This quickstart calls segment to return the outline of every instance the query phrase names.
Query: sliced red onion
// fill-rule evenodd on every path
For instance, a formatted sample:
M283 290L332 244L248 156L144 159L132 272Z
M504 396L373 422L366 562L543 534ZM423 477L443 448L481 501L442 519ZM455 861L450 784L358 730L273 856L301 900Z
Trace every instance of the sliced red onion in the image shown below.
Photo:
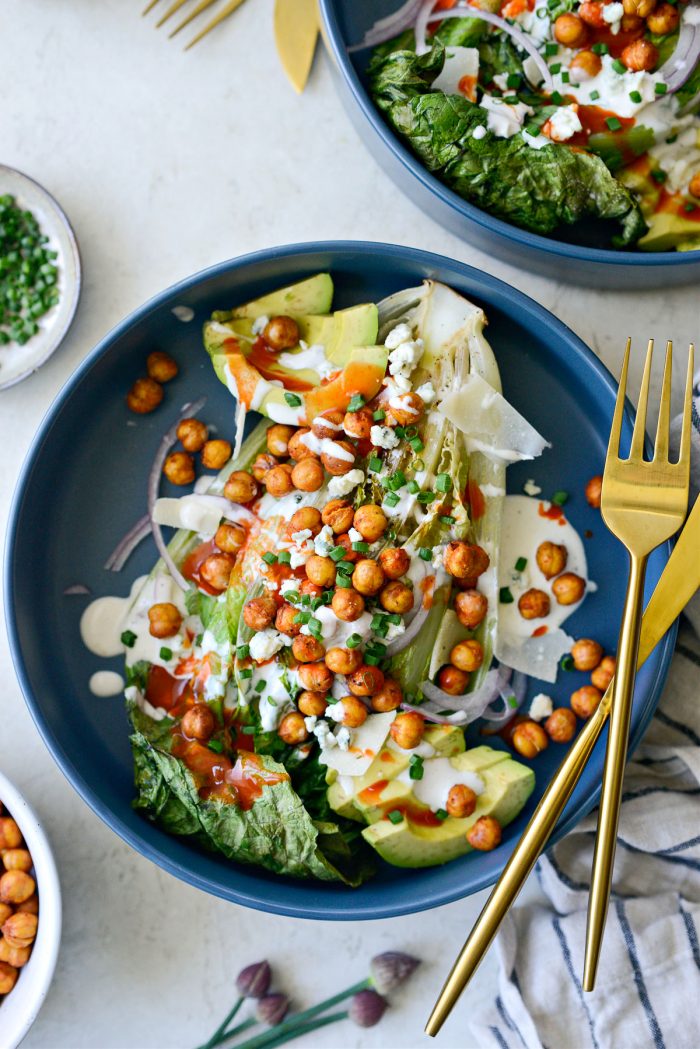
M424 0L408 0L393 14L377 20L367 31L361 42L349 48L349 53L369 47L373 47L391 39L413 25L419 12Z
M434 713L430 704L424 704L419 706L406 703L402 703L401 708L405 710L419 713L428 721L432 723L451 725L460 724L460 721L465 724L465 717L456 720L455 715L448 716L436 713Z
M673 52L664 64L656 71L657 75L662 77L671 93L676 92L688 79L700 59L700 34L698 26L685 20L682 20L678 39Z
M483 717L487 724L500 726L514 717L525 699L527 689L528 677L522 671L515 671L510 684L500 689L500 697L503 702L503 708L499 709L491 705L483 712ZM515 698L516 706L511 705L509 700Z
M403 633L387 644L385 656L392 657L405 649L415 638L424 624L429 613L430 609L421 602L421 604L410 622Z
M103 567L107 570L119 572L138 545L151 533L151 524L149 515L145 513L132 527L120 541L105 562Z
M421 683L420 688L424 696L434 704L438 704L442 710L447 710L464 713L466 722L475 721L480 717L508 683L512 672L510 668L501 666L488 671L481 685L471 693L455 696L449 694L441 689L432 682L428 681Z
M63 594L64 596L81 595L88 595L93 592L88 587L83 584L74 584L64 589Z

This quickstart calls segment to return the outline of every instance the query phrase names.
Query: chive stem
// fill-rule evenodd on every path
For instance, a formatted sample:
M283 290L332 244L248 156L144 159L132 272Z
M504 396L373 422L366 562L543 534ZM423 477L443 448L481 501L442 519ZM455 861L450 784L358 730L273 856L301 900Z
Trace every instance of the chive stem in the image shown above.
M223 1033L228 1025L234 1018L240 1009L244 1001L244 997L240 996L228 1014L216 1030L208 1040L196 1049L209 1049L222 1040Z
M288 1033L294 1036L300 1032L299 1027L360 991L370 989L373 985L368 978L312 1007L288 1017L284 1022L262 1035L257 1036L241 1044L237 1049L269 1049L273 1043L268 1041L272 1037ZM336 1018L344 1018L346 1014L336 1014ZM274 1041L275 1045L280 1043ZM219 1038L219 1042L224 1039Z
M266 1038L263 1042L261 1039L240 1043L237 1049L250 1049L254 1045L264 1049L272 1049L286 1042L294 1040L330 1024L347 1019L349 1015L348 1011L340 1011L297 1026L290 1030L283 1030L287 1024L279 1025L269 1030Z

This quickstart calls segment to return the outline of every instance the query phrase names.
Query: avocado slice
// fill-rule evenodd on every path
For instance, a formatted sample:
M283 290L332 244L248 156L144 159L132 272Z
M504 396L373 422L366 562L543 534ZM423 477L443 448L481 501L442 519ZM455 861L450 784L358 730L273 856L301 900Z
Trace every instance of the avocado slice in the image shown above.
M670 211L657 213L646 218L650 229L638 242L638 247L643 250L650 251L690 250L697 248L700 239L700 223L696 220L686 218L679 214Z
M254 321L259 316L288 315L295 316L309 314L326 314L330 311L334 289L331 276L327 273L320 273L297 283L275 291L228 311L216 311L211 318L217 321L226 321L237 318L249 318Z

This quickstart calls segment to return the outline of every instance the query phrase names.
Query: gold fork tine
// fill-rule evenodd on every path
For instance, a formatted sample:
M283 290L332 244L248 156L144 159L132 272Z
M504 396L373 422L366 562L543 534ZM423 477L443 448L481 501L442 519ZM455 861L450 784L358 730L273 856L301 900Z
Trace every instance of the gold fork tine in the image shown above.
M654 461L668 461L669 441L670 406L672 382L672 342L668 340L667 344L660 404L654 451Z
M628 338L624 356L610 435L607 453L607 457L615 456L619 458L619 451L621 432L625 409L625 404L631 343L632 339Z
M188 50L191 48L213 29L237 9L244 0L229 0L229 2L186 46L183 50Z
M142 10L142 16L144 16L150 12L156 5L160 0L150 0L146 7Z
M684 403L684 409L679 458L678 464L688 464L690 457L690 450L693 404L693 384L694 362L694 344L690 344L689 349L688 365Z
M653 338L648 343L648 345L634 426L632 441L628 458L632 460L641 460L644 455L644 451L649 388L654 344Z
M173 0L173 1L164 14L156 24L156 28L159 28L187 2L187 0Z
M169 38L172 38L184 28L202 12L212 5L217 0L200 0L193 10L189 12L183 21L169 34Z

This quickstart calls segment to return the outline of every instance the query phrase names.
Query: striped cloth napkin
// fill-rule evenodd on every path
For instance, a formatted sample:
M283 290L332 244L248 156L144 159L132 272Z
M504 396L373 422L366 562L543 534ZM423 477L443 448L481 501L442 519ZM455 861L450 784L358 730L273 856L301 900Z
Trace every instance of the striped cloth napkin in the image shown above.
M620 821L612 897L595 992L584 995L581 984L590 875L598 812L592 813L538 862L536 872L545 901L512 908L495 943L500 972L498 996L470 1021L477 1049L686 1049L700 1047L700 615L700 593L687 608L662 702L641 745L628 765ZM696 385L693 424L692 498L700 488L700 390ZM677 440L679 424L672 428Z

